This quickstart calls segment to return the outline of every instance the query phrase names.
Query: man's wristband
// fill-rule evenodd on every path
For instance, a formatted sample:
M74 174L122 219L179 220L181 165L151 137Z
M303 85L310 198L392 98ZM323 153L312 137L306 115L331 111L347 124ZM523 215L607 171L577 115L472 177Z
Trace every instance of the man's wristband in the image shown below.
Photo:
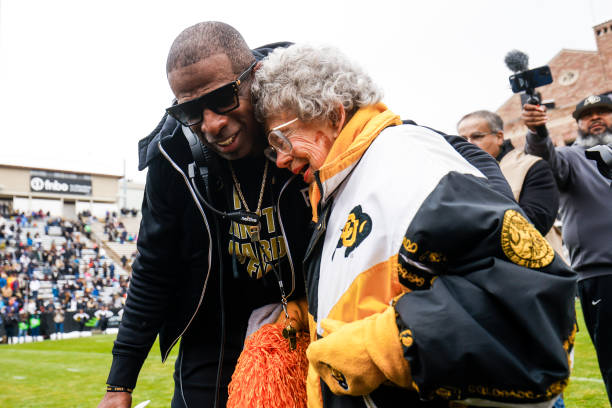
M126 387L121 386L107 385L106 391L109 392L125 392L132 393L133 389Z

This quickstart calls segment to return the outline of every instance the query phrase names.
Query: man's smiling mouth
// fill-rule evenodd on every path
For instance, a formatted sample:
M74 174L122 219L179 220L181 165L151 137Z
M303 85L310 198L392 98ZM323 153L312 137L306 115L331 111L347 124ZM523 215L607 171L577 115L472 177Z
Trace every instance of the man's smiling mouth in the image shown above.
M228 146L234 142L237 136L236 134L233 135L226 139L221 141L215 142L216 144L223 147Z

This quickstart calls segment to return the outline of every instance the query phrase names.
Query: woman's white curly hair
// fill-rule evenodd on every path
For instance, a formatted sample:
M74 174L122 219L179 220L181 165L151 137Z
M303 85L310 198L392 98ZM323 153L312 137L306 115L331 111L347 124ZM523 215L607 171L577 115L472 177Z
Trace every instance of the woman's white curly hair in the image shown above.
M261 67L256 71L251 90L257 120L263 123L269 116L281 113L292 113L304 122L324 120L330 120L335 124L338 119L337 104L342 104L349 119L359 108L378 103L382 97L382 92L359 66L350 60L336 48L326 46L318 47L306 44L297 44L289 47L276 49L265 58Z

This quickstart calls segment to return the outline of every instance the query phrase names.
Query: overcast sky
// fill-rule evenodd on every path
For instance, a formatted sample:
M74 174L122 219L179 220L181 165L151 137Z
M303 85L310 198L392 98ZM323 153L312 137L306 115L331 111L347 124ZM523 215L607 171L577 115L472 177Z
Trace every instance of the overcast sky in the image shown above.
M252 47L283 40L336 45L363 66L384 90L387 105L404 118L451 133L455 132L455 123L463 114L478 109L496 110L511 94L508 83L509 71L502 60L508 51L518 49L528 54L531 68L548 63L562 48L596 50L592 26L612 19L612 0L444 1L339 0L271 1L112 1L0 0L0 163L122 174L125 159L128 178L143 182L145 174L137 171L137 142L155 127L172 98L165 74L165 62L169 46L182 29L203 20L224 21L236 27Z

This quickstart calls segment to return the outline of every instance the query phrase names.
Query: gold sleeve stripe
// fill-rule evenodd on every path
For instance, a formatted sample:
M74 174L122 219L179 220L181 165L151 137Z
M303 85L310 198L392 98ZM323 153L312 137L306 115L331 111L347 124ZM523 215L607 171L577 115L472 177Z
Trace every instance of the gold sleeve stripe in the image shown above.
M388 307L392 299L403 292L397 273L398 258L397 253L388 259L367 269L357 276L345 292L331 310L327 318L348 322L362 319L375 313L382 312Z

